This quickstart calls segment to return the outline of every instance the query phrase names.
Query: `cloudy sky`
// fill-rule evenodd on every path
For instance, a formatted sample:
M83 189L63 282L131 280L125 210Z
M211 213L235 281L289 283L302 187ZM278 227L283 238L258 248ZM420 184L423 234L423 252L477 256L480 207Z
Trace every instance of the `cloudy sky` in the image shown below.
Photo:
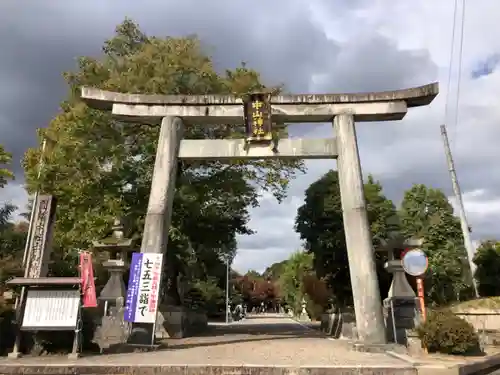
M233 67L242 61L259 70L267 83L283 83L293 92L348 92L398 89L440 81L441 93L430 107L413 109L403 121L388 123L361 123L357 125L363 170L373 174L382 182L387 195L398 203L404 190L418 182L442 188L451 196L451 188L438 126L445 121L445 102L450 102L449 133L469 220L476 240L500 235L496 225L500 217L500 173L496 173L500 152L496 144L500 138L500 105L500 73L495 67L500 61L500 44L498 20L500 4L499 0L478 0L467 4L464 29L463 61L458 123L454 123L457 68L453 68L450 96L447 91L454 7L455 0L277 0L265 2L266 6L249 6L250 2L226 0L142 1L77 0L69 1L3 0L0 5L0 141L14 156L16 182L1 191L0 201L10 201L22 207L26 202L20 160L26 149L36 145L35 129L47 125L67 91L60 73L74 68L77 55L98 55L104 40L112 35L115 26L127 16L135 20L148 34L156 36L198 34L210 51L219 69ZM284 259L301 245L293 229L294 218L307 186L335 165L330 161L314 161L307 164L308 172L292 183L287 200L279 206L271 197L263 196L261 207L253 211L251 226L258 234L240 239L235 266L239 271L254 269L261 271L269 264ZM291 136L324 137L332 135L331 125L293 125Z

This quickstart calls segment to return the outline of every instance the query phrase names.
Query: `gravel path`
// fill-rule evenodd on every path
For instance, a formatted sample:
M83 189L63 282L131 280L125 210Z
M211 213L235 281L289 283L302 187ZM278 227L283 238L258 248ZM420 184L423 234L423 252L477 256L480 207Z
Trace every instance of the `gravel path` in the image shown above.
M346 342L328 339L319 332L284 316L267 314L250 317L242 321L228 325L222 324L211 325L210 330L202 337L168 340L168 349L154 352L106 355L87 357L77 360L78 364L85 365L222 365L233 366L256 365L297 366L358 366L393 367L408 366L408 363L385 354L360 353L352 351ZM22 358L13 362L19 364L37 364L66 365L74 363L64 357L41 357L37 358ZM2 360L3 365L12 360Z

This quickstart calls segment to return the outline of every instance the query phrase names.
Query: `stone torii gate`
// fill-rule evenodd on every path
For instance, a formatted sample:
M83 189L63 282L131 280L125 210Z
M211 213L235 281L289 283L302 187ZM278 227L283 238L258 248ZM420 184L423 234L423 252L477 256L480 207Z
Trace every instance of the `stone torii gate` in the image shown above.
M177 160L274 159L278 158L319 159L337 159L344 224L358 335L360 341L370 344L386 344L385 328L374 260L371 235L367 217L362 175L355 129L355 122L400 120L406 115L408 108L429 105L438 93L438 84L434 83L419 87L394 91L348 94L269 95L261 93L251 94L244 98L228 95L146 95L117 93L82 87L82 98L90 107L110 111L117 119L138 123L161 124L151 189L141 248L141 252L164 253L167 248L168 235L174 194ZM323 139L287 139L271 140L272 124L299 123L313 123L333 122L335 138ZM246 125L247 139L196 140L183 139L183 127L196 124L202 125L219 124Z

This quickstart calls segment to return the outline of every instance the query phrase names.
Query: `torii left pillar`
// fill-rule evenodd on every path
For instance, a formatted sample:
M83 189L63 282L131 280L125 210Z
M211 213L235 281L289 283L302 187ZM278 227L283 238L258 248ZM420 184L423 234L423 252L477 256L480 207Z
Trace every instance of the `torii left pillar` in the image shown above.
M162 119L155 161L149 200L145 221L140 253L149 253L166 254L169 231L172 215L173 203L175 190L179 149L184 130L182 118L169 116ZM130 344L147 345L151 344L154 330L161 331L163 327L152 326L151 324L133 323L132 330L129 340ZM162 275L159 303L161 303L164 292L168 287L165 276ZM162 324L164 319L157 319L157 323ZM158 311L159 315L163 313Z

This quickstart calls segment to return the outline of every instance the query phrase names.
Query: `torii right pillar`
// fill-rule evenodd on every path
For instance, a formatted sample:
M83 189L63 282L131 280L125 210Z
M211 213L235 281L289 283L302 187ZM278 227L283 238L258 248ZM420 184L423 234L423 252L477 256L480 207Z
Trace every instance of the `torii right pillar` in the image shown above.
M361 102L353 103L350 109L334 115L333 122L338 153L337 166L343 214L344 230L349 262L350 275L355 312L358 338L359 342L365 344L382 345L387 343L387 338L375 262L375 254L372 243L372 236L368 220L362 173L356 134L355 119L362 121L371 121L390 120L392 116L399 119L403 117L408 107L429 104L437 93L437 84L433 95L415 90L408 90L406 94L414 94L414 100L396 101L389 103L387 99L392 99L389 94L384 102L382 93L372 93L374 101L380 100L379 104L389 107L384 111L367 115L365 104ZM368 348L361 348L362 344L358 350L371 350Z

